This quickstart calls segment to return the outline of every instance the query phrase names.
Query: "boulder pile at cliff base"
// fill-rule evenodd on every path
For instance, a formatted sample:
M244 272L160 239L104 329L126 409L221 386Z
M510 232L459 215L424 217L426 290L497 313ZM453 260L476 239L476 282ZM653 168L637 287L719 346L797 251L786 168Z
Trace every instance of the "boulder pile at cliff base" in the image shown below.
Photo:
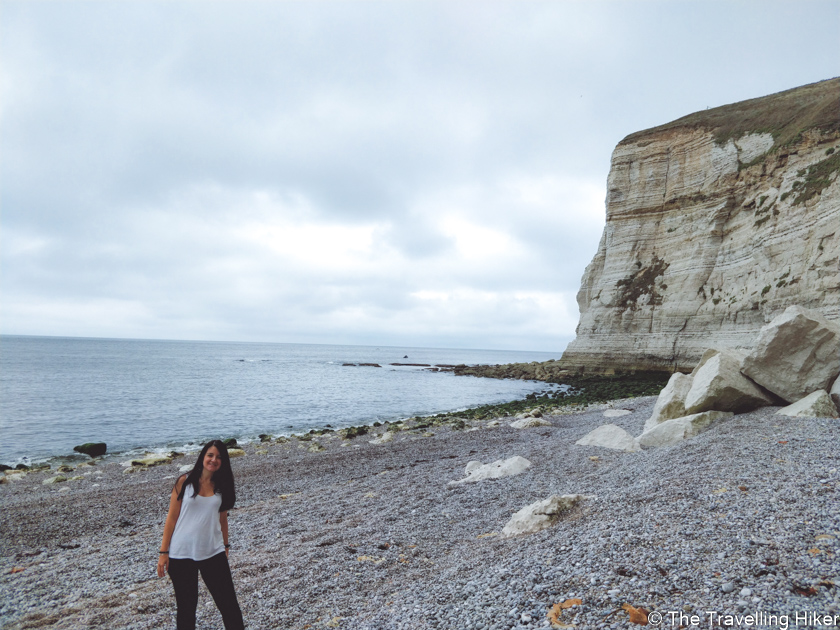
M675 372L660 394L652 413L639 437L634 437L616 425L603 425L578 440L577 445L596 446L632 452L645 448L664 446L693 437L718 422L737 414L780 403L789 403L775 413L785 416L838 418L840 409L840 324L826 319L820 313L793 305L762 328L752 347L747 351L732 349L708 349L690 375Z

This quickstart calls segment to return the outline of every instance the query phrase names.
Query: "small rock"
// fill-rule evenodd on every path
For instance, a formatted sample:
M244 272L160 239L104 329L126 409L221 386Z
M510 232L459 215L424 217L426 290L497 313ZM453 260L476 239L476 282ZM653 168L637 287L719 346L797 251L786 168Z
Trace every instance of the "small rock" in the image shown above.
M488 464L483 464L477 461L472 461L468 463L465 469L466 477L460 480L454 481L450 481L448 485L454 485L475 482L488 479L497 479L505 477L517 475L523 472L531 466L531 462L520 456L515 456L508 459L495 461Z
M636 452L640 450L639 446L634 437L622 428L613 424L601 425L574 443L583 446L594 446L629 452Z
M390 442L394 439L394 433L391 431L386 431L381 435L374 439L369 441L369 443L374 444L384 444Z
M727 582L722 585L721 590L725 593L732 593L735 589L735 584L732 582Z
M172 458L164 455L148 455L146 457L130 461L130 466L135 467L142 467L147 468L172 463Z
M553 495L547 499L529 505L516 512L502 530L502 534L507 537L523 534L530 534L546 528L555 522L562 512L570 509L583 499L592 498L584 495L576 494L559 496Z
M519 429L531 428L543 426L551 426L551 423L541 418L526 417L515 421L510 424L511 427Z

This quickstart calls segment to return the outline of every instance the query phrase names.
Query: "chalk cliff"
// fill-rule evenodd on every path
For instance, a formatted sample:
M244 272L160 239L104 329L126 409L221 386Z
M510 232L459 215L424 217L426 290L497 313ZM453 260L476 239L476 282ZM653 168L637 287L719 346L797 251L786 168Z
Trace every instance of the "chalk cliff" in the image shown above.
M756 99L699 112L659 127L632 134L620 142L613 153L606 200L606 224L597 253L585 271L577 298L581 314L576 339L568 346L560 363L565 368L599 371L609 368L691 370L707 347L747 347L762 326L793 303L818 311L830 320L840 320L840 84L837 78Z

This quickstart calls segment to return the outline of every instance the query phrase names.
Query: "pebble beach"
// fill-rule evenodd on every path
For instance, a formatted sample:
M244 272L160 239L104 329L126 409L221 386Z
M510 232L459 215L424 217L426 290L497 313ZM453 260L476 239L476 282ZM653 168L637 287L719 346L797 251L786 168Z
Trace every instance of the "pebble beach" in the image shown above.
M472 420L453 426L427 426L408 420L382 442L383 426L349 440L333 433L307 439L244 445L245 454L232 460L237 486L237 505L229 514L232 573L248 629L387 629L492 630L559 627L634 628L629 608L644 609L649 625L672 628L707 627L823 628L840 626L840 420L782 417L773 406L723 420L698 436L675 445L632 453L574 444L598 425L613 423L639 436L656 398L643 396L545 416L548 425L522 429L510 427L511 418ZM0 488L0 622L5 629L175 628L175 605L170 580L156 578L155 569L169 493L181 466L195 461L188 453L168 464L130 472L117 460L76 468L62 484L43 484L55 470L8 476ZM500 532L513 513L537 501L565 493L589 496L547 529L530 535L504 537ZM532 466L517 476L456 485L470 460L486 463L515 456L528 459ZM198 628L221 630L221 618L202 584ZM630 413L605 417L605 411L622 409Z

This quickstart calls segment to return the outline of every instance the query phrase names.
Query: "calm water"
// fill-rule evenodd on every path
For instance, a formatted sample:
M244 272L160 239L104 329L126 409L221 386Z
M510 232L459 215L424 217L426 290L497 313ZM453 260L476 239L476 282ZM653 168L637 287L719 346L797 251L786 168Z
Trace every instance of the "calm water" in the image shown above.
M335 428L434 413L514 399L547 387L541 383L460 377L413 368L388 366L395 362L442 364L491 364L559 358L559 353L549 353L291 344L125 340L14 336L1 336L0 345L0 462L9 464L71 454L73 446L87 441L105 441L110 453L140 449L175 448L217 437L255 438L259 433L290 434L330 425ZM361 362L380 363L383 368L342 366Z

